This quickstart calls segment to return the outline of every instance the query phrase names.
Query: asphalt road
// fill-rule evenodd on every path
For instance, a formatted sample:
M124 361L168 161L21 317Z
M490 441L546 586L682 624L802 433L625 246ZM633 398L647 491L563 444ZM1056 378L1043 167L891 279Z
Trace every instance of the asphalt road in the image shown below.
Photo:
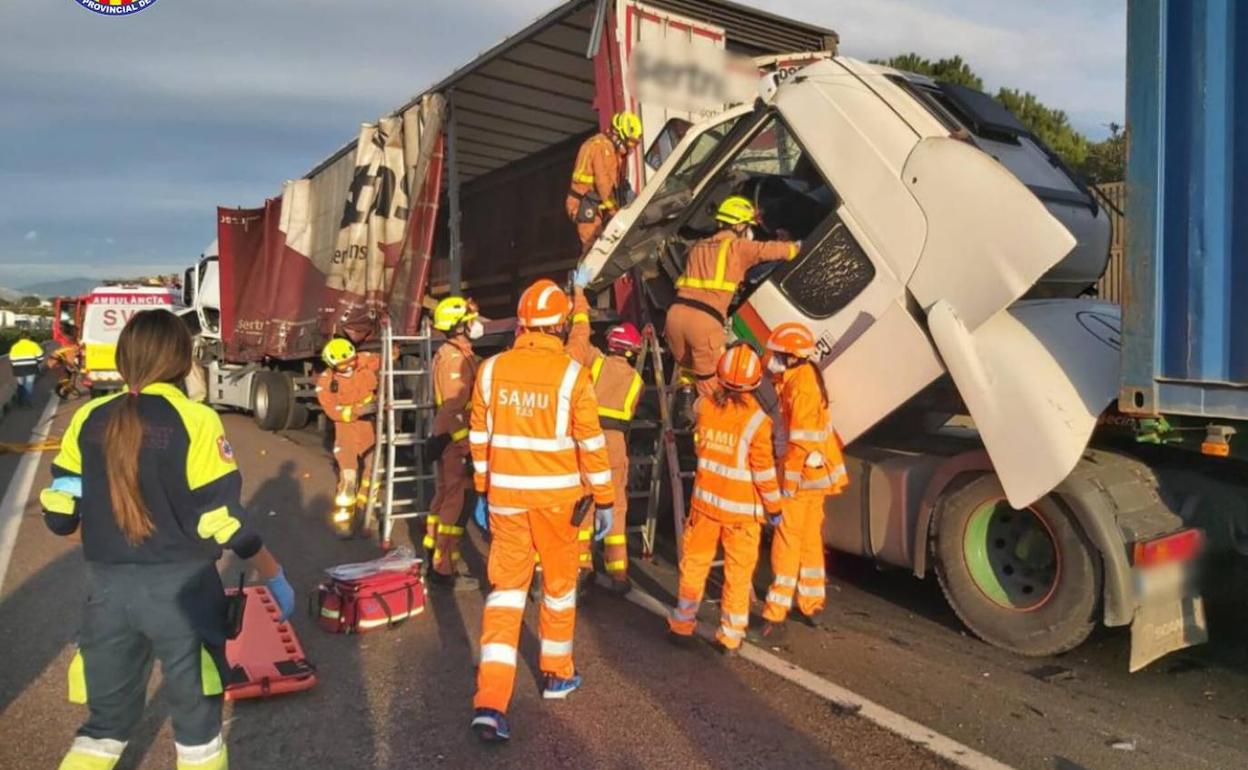
M511 712L515 737L505 748L481 748L467 731L482 595L434 593L427 614L396 630L355 638L323 634L304 616L294 622L309 656L319 667L321 684L307 693L226 707L233 767L382 768L408 766L753 767L925 768L948 766L923 749L741 659L725 660L707 648L685 652L664 642L662 620L629 603L597 594L581 608L576 655L587 686L565 703L544 703L537 690L535 611L529 611L517 691ZM1003 762L1022 768L1235 768L1248 766L1248 658L1244 627L1225 628L1233 616L1211 612L1218 643L1171 656L1140 673L1127 675L1128 639L1123 631L1102 632L1073 654L1053 659L1021 659L987 646L964 632L934 584L843 557L834 560L826 629L795 628L776 655ZM65 702L65 675L83 591L82 560L76 548L46 533L33 500L27 505L0 602L0 768L54 767L84 712ZM280 437L261 433L241 415L224 417L246 480L245 499L265 539L282 558L297 589L307 592L325 566L375 557L372 543L336 541L323 524L333 486L332 469L319 437L309 431ZM172 767L172 740L158 682L153 681L153 703L122 767ZM637 583L662 601L670 601L676 571L662 558L637 570ZM0 442L28 434L35 412L19 412L0 423ZM16 457L0 454L0 481L12 477ZM482 572L478 541L465 549L475 573ZM53 433L67 421L72 405L59 409ZM45 456L34 489L47 481Z

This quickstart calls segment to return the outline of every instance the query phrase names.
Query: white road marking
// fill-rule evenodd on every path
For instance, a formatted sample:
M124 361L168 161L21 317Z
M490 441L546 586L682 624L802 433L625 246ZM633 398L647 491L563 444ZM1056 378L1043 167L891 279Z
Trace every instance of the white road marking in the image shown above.
M25 506L28 500L42 453L38 452L28 452L22 455L15 473L0 504L0 591L2 591L6 574L16 542ZM55 411L61 400L54 394L49 394L49 400L32 433L31 442L38 442L47 438Z
M826 700L845 712L857 715L967 770L1012 770L1010 766L998 761L851 691L783 659L760 647L747 643L741 647L740 657ZM635 586L627 596L628 600L648 611L663 618L669 617L670 607ZM713 639L714 631L700 622L697 634L707 639Z

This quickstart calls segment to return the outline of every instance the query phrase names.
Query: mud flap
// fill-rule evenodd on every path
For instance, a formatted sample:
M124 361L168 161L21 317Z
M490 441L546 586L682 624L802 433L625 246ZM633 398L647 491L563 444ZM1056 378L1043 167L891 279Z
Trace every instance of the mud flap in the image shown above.
M1203 598L1191 589L1191 574L1184 565L1170 565L1162 568L1136 572L1136 593L1141 602L1131 625L1131 650L1129 671L1136 672L1168 653L1207 642L1208 634Z

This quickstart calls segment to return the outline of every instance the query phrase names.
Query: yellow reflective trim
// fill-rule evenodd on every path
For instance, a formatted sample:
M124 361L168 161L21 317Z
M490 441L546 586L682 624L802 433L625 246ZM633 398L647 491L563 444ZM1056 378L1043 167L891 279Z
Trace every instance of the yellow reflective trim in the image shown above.
M40 504L45 511L56 514L69 516L75 514L76 499L65 491L50 489L40 491Z
M59 452L53 460L53 464L73 474L82 475L82 459L79 444L79 437L84 423L95 410L107 403L125 394L123 391L94 399L84 405L75 412L68 427L61 439Z
M223 687L219 670L215 661L207 649L201 645L201 677L202 691L205 696L215 696L223 693Z
M592 536L592 530L588 529L582 529L578 531L578 540L583 541L589 541Z
M452 441L458 441L467 438L470 432L469 427L465 427L450 433Z
M590 185L594 184L597 178L592 174L587 174L578 172L574 172L572 176L573 182Z
M578 559L582 562L591 562L591 554L587 553L581 553Z
M617 560L615 561L609 561L604 564L605 568L608 572L617 573L626 571L628 564L628 560Z
M205 760L193 762L178 758L176 762L176 770L228 770L228 748L222 744L220 751L215 755Z
M68 701L75 704L88 704L88 693L85 672L85 663L80 650L76 650L68 669Z
M211 539L223 546L242 526L242 522L231 516L227 507L222 506L205 513L200 516L197 526L197 534L205 540Z
M791 260L797 256L798 252L798 248L795 243L789 245L789 254L786 260Z
M191 401L173 385L159 384L144 388L144 393L162 396L178 413L182 420L190 440L186 461L187 484L193 492L237 470L237 466L231 454L226 451L228 445L220 416L208 406Z
M681 276L676 283L677 287L732 292L736 291L737 283L726 281L727 256L732 242L732 238L726 238L721 241L717 254L715 278L711 279L703 279Z
M577 313L572 315L571 320L572 324L581 323L589 323L589 317L587 313Z
M434 538L432 536L426 535L422 541L422 545L425 549L433 548L435 544Z
M591 382L596 385L600 376L605 357L599 355L593 362L591 366Z
M453 535L463 535L465 531L464 527L460 526L443 525L439 525L438 530L438 534Z
M607 417L627 422L632 420L643 385L641 378L635 373L625 400L624 409L617 409L600 406L598 410L599 417Z
M605 537L604 542L605 545L627 545L627 534L613 534Z

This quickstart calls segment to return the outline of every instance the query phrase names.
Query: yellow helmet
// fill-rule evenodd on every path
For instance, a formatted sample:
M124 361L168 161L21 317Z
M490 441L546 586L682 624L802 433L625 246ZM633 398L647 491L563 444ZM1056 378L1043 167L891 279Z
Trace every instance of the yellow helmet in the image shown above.
M465 298L457 296L450 296L440 301L434 310L433 325L435 329L445 332L451 331L458 325L475 319L478 315L476 311Z
M624 111L614 115L612 119L612 128L621 142L633 142L638 143L642 140L643 127L640 119L635 113Z
M731 225L756 223L756 212L752 203L746 197L735 195L727 198L720 204L715 218L719 221Z
M338 337L327 342L322 351L322 359L329 367L338 368L356 357L356 349L349 339Z

